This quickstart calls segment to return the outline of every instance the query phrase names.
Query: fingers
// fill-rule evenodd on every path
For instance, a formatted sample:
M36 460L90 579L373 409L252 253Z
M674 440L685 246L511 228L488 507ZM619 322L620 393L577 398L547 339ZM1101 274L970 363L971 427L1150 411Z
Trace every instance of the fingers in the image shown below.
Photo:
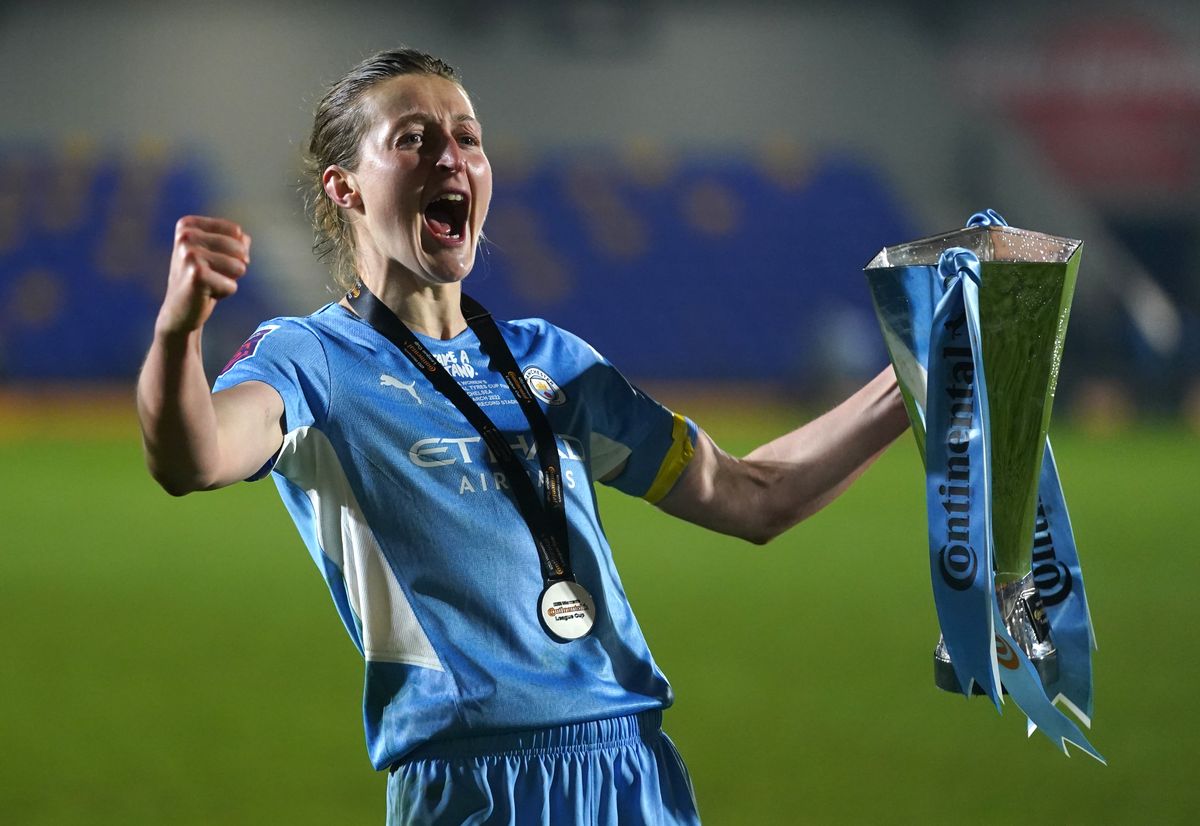
M183 247L181 251L183 267L183 287L190 292L197 292L203 295L220 298L230 295L238 289L236 283L246 272L246 264L238 259L209 251L200 254L194 249Z
M176 225L176 239L185 230L194 228L206 232L225 235L232 237L239 238L243 236L243 231L237 223L225 219L212 217L189 215L179 219Z
M249 249L250 239L247 234L240 239L233 238L228 235L209 233L194 229L189 229L180 233L177 243L181 246L186 245L198 246L215 253L239 259L244 263L249 263Z
M224 219L199 216L186 216L177 222L175 236L175 244L177 248L189 245L197 245L207 250L240 259L245 263L249 262L250 247L252 239L238 224Z
M237 224L229 220L204 216L186 216L177 222L175 243L177 256L185 264L192 263L198 266L197 272L209 271L234 280L245 276L250 258L251 237ZM227 289L221 288L215 294L225 293ZM186 281L195 281L195 273Z
M220 236L209 238L197 238L189 232L182 236L177 248L177 252L183 260L191 259L203 263L213 270L231 278L239 278L246 274L249 260L248 255L240 246L236 246L227 238Z
M223 219L204 216L186 216L176 223L175 243L166 292L155 330L170 335L189 333L200 328L210 315L216 302L236 293L238 280L246 274L250 259L251 238L237 223Z

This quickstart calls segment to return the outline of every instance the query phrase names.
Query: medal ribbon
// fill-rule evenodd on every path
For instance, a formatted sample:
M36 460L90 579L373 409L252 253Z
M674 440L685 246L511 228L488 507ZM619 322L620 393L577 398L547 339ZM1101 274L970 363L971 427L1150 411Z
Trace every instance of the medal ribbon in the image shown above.
M974 252L958 247L942 251L936 275L944 291L934 311L927 364L928 380L925 411L927 498L931 576L938 618L955 673L965 695L977 684L999 709L1002 685L1035 726L1065 750L1067 740L1104 762L1076 725L1052 704L1035 667L1005 628L995 593L991 501L990 422L979 320L980 263ZM1090 627L1076 552L1048 439L1039 486L1039 512L1034 540L1034 576L1046 606L1059 658L1060 679L1050 688L1089 718L1091 710ZM1004 222L991 210L973 216L968 226Z
M474 331L494 367L502 376L515 397L532 431L544 480L545 498L539 495L522 464L500 430L414 334L386 305L360 284L357 291L346 297L356 313L401 351L418 370L468 420L507 475L516 499L517 506L531 534L538 553L545 586L562 581L575 581L571 566L562 476L557 444L549 421L523 380L521 372L490 313L477 302L464 294L461 298L461 307L469 327Z

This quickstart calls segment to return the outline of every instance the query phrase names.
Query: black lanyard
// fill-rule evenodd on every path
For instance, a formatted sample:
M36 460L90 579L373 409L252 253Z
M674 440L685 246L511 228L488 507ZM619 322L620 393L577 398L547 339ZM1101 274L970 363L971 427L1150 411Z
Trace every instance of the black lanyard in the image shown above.
M524 381L520 369L490 313L466 294L461 295L461 308L468 325L475 333L492 364L498 368L521 408L533 433L545 488L544 503L510 445L493 422L402 321L363 285L346 298L356 313L402 352L410 361L462 414L480 435L484 443L505 471L517 501L518 509L527 525L538 552L545 584L575 580L571 567L561 468L556 441L549 421Z

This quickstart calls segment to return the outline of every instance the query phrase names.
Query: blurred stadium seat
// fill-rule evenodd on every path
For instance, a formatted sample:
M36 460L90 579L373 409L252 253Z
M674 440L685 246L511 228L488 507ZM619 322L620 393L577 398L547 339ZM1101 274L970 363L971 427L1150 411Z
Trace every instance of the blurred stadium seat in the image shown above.
M211 210L212 172L197 155L168 152L161 146L146 145L131 153L98 153L77 139L58 151L41 148L0 150L0 382L56 382L90 380L128 380L135 374L149 342L164 287L176 217ZM226 353L262 318L264 308L251 284L217 318L205 343Z
M880 171L850 155L833 155L792 162L775 147L756 156L691 154L675 162L646 156L560 155L505 178L506 159L494 160L498 183L486 231L491 243L471 279L470 291L501 316L540 314L590 340L625 371L644 379L751 381L779 385L807 384L832 375L859 375L886 362L860 268L880 248L914 233Z

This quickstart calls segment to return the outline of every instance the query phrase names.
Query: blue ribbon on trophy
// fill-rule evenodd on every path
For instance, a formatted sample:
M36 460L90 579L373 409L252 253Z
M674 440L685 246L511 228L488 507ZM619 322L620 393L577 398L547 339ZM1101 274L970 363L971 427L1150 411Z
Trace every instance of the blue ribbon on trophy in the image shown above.
M1047 438L1039 483L1039 498L1032 557L1032 574L1057 643L1058 677L1050 686L1054 691L1053 702L1065 704L1090 728L1093 711L1093 694L1091 652L1096 646L1076 545L1051 446Z
M1000 706L1000 681L992 642L996 634L991 610L994 568L990 501L991 477L989 445L990 420L979 326L979 260L971 251L956 246L942 253L936 270L945 290L933 314L927 367L926 442L926 467L930 557L935 603L941 627L952 631L943 634L957 680L964 693L970 693L975 685Z
M926 466L930 569L936 609L943 636L935 655L935 682L948 690L988 696L999 710L1007 692L1028 717L1030 734L1036 727L1065 750L1068 741L1104 762L1076 724L1054 705L1061 702L1090 727L1092 709L1091 651L1095 646L1078 557L1055 463L1046 434L1081 243L1013 228L991 209L972 216L966 229L885 249L866 267L873 299ZM995 406L989 400L988 365L1000 377L991 384Z

